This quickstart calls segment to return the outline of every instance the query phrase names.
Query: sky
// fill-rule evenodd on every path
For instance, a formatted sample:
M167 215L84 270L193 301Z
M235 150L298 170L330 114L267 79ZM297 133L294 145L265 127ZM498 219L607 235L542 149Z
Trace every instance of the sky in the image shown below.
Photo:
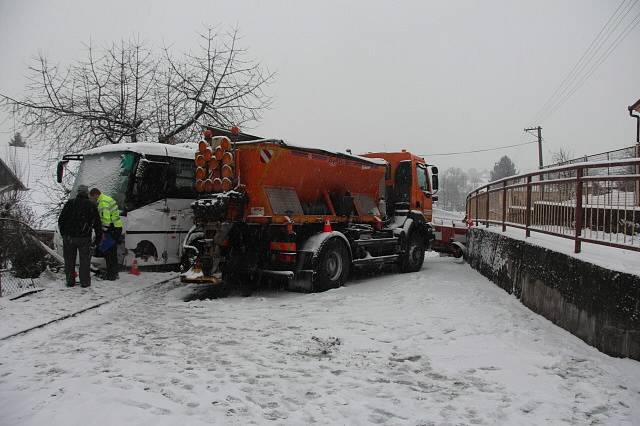
M105 44L136 36L154 46L171 45L178 51L196 47L197 33L209 25L228 30L238 26L249 55L277 74L268 91L274 102L260 121L242 130L266 137L280 138L295 144L342 151L348 148L354 152L410 150L443 169L451 167L490 169L502 154L511 156L520 171L538 168L537 146L533 144L482 153L447 156L433 155L511 145L536 139L522 132L525 127L542 126L544 161L549 164L552 153L562 147L577 156L634 145L635 125L626 108L640 98L640 24L631 32L568 100L541 122L535 117L622 1L577 0L521 2L491 0L443 2L427 1L227 1L67 1L0 0L0 93L19 97L23 93L27 65L41 51L54 63L64 65L84 57L84 43ZM624 0L632 9L611 41L640 13L640 1ZM13 120L4 116L0 137L9 139L14 131Z

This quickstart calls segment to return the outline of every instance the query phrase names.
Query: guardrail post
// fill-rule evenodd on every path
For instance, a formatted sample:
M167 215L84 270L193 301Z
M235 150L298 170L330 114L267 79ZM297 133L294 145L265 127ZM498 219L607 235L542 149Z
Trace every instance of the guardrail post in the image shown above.
M506 206L507 194L506 185L507 181L503 181L502 202L502 232L506 232L506 214L507 210Z
M480 191L476 190L475 198L476 210L476 226L479 226L479 192Z
M579 167L576 171L576 194L575 213L574 211L575 219L575 240L574 253L580 253L581 249L581 240L580 240L583 223L583 206L582 202L583 188L583 183L582 179L583 175L583 169Z
M490 194L489 192L490 186L487 186L486 191L486 216L485 227L488 228L489 226L489 221L490 201Z
M531 187L532 177L527 175L526 182L526 196L525 225L526 237L530 237L530 222L531 216L530 212L531 208Z

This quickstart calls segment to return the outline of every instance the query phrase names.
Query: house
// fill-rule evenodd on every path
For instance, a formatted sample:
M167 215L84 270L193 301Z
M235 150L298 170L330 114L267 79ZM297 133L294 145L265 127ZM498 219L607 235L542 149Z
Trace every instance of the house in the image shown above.
M19 178L9 166L0 158L0 194L6 191L16 190L25 191L29 189L23 184Z

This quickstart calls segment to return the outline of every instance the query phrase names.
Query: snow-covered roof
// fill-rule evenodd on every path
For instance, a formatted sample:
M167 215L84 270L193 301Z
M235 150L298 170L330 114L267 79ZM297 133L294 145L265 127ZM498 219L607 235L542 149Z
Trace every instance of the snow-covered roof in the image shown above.
M27 147L16 147L10 146L5 142L0 142L0 156L5 163L11 167L16 167L16 174L28 190L24 194L27 203L32 208L36 219L41 219L43 215L50 210L50 200L49 195L50 187L55 184L55 167L50 169L49 164L55 164L56 158L46 156L41 147L28 145ZM53 220L49 220L44 223L39 224L42 228L53 229L55 225Z
M281 140L273 139L262 139L258 140L237 142L238 145L246 145L266 143L270 143L289 148L302 151L350 159L357 161L378 165L386 166L388 164L385 160L377 158L371 158L359 156L347 153L333 151L290 144Z
M84 152L84 155L92 155L106 153L128 151L146 155L157 155L193 159L194 153L197 149L197 144L187 143L172 145L157 143L139 142L137 143L113 144L91 149Z
M27 189L20 179L8 165L0 157L0 193L5 191L13 189L23 191L27 190Z

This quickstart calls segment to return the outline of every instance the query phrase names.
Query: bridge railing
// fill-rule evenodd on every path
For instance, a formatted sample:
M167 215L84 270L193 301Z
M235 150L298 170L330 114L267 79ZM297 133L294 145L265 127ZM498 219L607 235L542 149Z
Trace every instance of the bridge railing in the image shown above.
M467 217L475 221L476 226L500 225L503 231L508 227L523 229L528 238L532 231L574 240L574 251L579 254L583 242L598 244L631 250L640 251L640 157L619 160L579 163L549 168L501 179L478 188L467 196L466 205Z

